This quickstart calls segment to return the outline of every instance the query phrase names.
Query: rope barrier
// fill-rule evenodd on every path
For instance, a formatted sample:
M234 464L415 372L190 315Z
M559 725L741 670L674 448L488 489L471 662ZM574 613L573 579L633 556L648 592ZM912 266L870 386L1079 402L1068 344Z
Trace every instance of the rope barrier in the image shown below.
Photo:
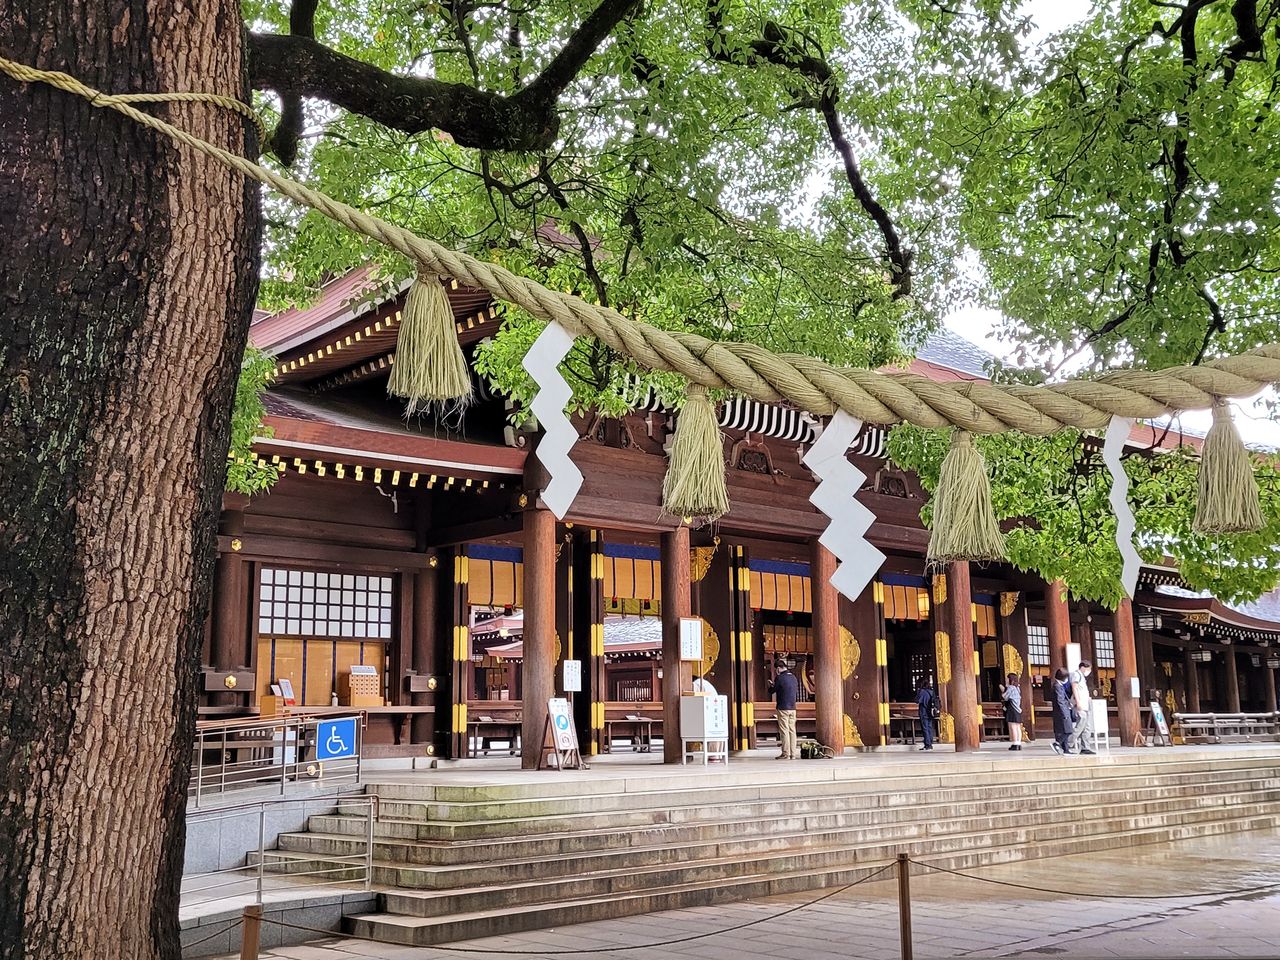
M590 948L562 950L507 950L494 948L463 947L443 945L430 945L431 950L469 954L491 954L517 956L565 956L623 952L669 946L705 939L745 929L778 919L820 903L880 876L895 866L897 862L887 862L868 875L813 899L770 915L732 926L679 938L640 944L620 946L594 946ZM336 932L275 919L264 916L261 921L287 928L322 934L329 937L334 937ZM341 933L342 939L379 943L395 943L390 941Z
M930 870L984 883L1028 890L1037 892L1065 896L1101 899L1142 900L1171 900L1242 896L1280 889L1280 881L1252 887L1196 893L1170 894L1101 893L1088 891L1069 891L981 876L943 867L924 861L914 859L909 861Z
M230 932L240 926L244 918L240 918L233 921L219 930L209 935L197 940L183 943L182 948L184 951L207 942L217 937Z
M1065 428L1102 429L1113 416L1147 419L1212 406L1215 400L1247 397L1280 380L1280 345L1268 345L1240 355L1158 371L1116 370L1092 380L1072 380L1045 386L982 382L937 383L917 374L840 368L809 356L772 352L755 344L712 340L690 332L663 330L567 294L556 292L493 263L486 263L364 213L134 108L131 103L186 99L226 105L232 99L210 94L105 94L62 72L40 70L0 57L0 71L21 82L43 83L82 97L95 106L111 109L202 153L414 261L425 272L446 276L519 306L540 319L559 324L575 336L593 337L648 370L674 372L705 388L727 388L765 403L785 402L823 417L841 409L864 422L885 425L904 422L927 428L958 427L969 432L989 434L1014 430L1042 436ZM253 112L240 103L238 112Z

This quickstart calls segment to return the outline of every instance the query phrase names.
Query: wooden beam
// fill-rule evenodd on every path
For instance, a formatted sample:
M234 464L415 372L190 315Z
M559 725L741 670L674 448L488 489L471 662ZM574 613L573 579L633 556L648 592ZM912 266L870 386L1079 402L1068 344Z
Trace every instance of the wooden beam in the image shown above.
M239 552L246 558L268 561L307 561L331 564L341 569L372 568L394 572L429 568L429 559L425 554L394 550L383 550L260 535L246 535L241 539L220 534L218 538L218 552L232 552L232 539L240 539Z
M819 742L830 747L840 756L845 749L843 720L844 714L839 627L838 594L829 581L836 568L835 557L815 539L811 545L810 563L815 682L816 735Z
M980 749L980 708L978 703L971 593L968 561L960 561L947 564L948 595L946 600L950 632L952 678L949 691L949 711L953 717L956 753Z
M1071 627L1069 610L1065 597L1067 588L1063 580L1055 580L1047 586L1045 596L1046 622L1049 645L1051 671L1067 668L1067 646L1070 642Z
M537 769L541 758L548 710L547 704L555 690L555 516L546 510L531 510L524 513L524 550L523 573L524 593L523 660L521 678L522 696L522 769Z
M1123 598L1115 613L1113 627L1116 679L1115 688L1121 746L1132 746L1141 731L1141 717L1140 713L1141 691L1140 684L1137 697L1132 694L1132 681L1138 679L1138 666L1132 604L1130 598Z
M663 534L661 544L662 602L661 606L663 675L662 682L664 763L678 763L682 758L682 745L680 739L680 698L684 689L692 686L692 674L680 659L680 619L691 615L689 527L681 526L673 531ZM688 683L684 683L685 671L689 672Z

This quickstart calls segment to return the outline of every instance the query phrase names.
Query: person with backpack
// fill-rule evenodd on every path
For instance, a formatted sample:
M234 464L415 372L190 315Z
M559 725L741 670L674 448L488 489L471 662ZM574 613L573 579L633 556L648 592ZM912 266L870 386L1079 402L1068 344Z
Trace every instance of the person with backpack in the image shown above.
M1004 716L1008 729L1011 742L1009 749L1014 752L1022 749L1023 730L1022 701L1018 674L1008 673L1006 679L1006 684L1000 687L1004 712Z
M934 714L938 704L937 698L930 686L927 678L922 678L919 682L915 700L918 706L919 716L924 744L920 749L924 751L932 751L935 734L933 724Z

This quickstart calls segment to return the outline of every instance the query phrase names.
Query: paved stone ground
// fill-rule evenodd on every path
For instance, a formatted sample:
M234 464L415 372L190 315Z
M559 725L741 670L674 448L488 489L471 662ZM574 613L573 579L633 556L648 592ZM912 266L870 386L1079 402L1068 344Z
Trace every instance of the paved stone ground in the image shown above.
M943 874L912 877L914 957L929 960L957 957L1022 957L1065 958L1280 957L1280 832L1265 831L984 868L973 872L989 879L1042 888L1036 891ZM485 960L553 958L575 950L575 957L614 957L624 960L696 958L703 960L876 960L899 957L896 883L875 881L814 903L816 892L719 906L688 909L452 944L467 951L405 947L343 939L268 950L262 956L286 960ZM1201 896L1159 900L1161 895L1191 891ZM1112 896L1091 899L1073 894L1085 891ZM703 939L669 942L719 930Z

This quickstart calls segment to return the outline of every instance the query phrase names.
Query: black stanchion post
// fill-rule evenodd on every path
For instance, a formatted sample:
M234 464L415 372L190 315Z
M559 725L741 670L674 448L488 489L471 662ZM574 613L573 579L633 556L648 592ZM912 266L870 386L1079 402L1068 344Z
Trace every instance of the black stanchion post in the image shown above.
M897 864L899 902L900 937L900 946L901 960L912 960L913 956L911 924L910 882L910 858L906 853L898 855Z

